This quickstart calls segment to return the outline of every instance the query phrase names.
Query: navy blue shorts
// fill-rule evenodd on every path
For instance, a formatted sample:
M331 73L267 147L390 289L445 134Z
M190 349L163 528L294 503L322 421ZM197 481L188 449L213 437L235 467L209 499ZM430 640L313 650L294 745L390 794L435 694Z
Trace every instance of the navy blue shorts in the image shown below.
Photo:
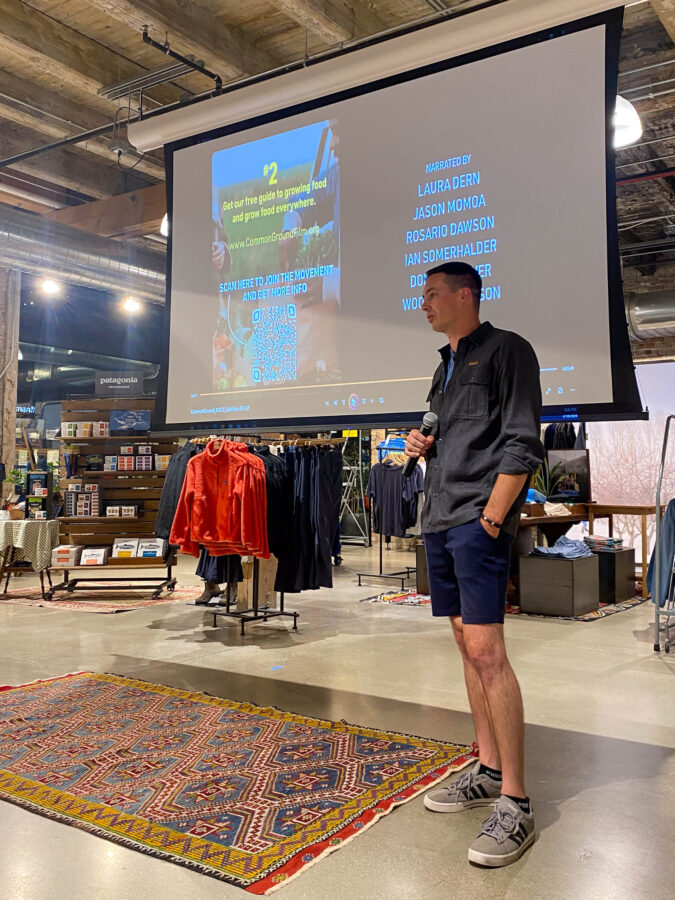
M424 534L433 616L461 616L463 624L487 624L504 622L506 597L509 572L512 536L501 531L497 539L489 535L477 517L468 523L451 528L442 532Z

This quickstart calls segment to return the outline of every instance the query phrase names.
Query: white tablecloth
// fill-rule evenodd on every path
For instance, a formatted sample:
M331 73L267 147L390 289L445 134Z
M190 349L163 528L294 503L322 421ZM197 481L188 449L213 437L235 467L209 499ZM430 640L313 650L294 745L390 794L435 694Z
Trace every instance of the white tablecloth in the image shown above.
M57 520L28 520L0 521L0 551L4 553L11 547L15 548L14 561L22 560L30 562L34 571L38 572L50 566L52 550L59 545L59 524Z

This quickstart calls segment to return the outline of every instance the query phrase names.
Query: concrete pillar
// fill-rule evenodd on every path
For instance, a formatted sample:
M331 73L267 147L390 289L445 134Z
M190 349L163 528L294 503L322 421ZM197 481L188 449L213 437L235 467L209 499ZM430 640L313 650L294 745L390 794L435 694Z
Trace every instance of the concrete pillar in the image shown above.
M5 464L7 473L14 467L16 458L15 441L18 370L18 353L19 329L21 272L0 268L0 377L0 443L0 461Z

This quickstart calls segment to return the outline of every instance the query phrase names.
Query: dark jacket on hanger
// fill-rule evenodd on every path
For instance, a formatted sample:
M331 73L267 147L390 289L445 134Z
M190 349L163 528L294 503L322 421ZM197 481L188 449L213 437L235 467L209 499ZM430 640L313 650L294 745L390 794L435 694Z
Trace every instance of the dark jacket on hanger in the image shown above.
M184 481L188 462L192 457L201 452L203 448L198 445L188 442L173 455L169 461L159 505L155 529L155 537L169 540L171 529Z

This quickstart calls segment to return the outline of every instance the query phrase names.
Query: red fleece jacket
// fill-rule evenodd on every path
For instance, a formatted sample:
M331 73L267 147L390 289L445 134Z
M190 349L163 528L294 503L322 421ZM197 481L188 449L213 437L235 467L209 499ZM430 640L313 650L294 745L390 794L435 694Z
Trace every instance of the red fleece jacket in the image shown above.
M204 452L192 458L188 463L186 474L171 531L170 542L181 547L181 552L198 557L201 544L214 556L231 554L246 555L269 558L269 551L267 534L267 504L264 462L240 443L214 439L207 445Z

